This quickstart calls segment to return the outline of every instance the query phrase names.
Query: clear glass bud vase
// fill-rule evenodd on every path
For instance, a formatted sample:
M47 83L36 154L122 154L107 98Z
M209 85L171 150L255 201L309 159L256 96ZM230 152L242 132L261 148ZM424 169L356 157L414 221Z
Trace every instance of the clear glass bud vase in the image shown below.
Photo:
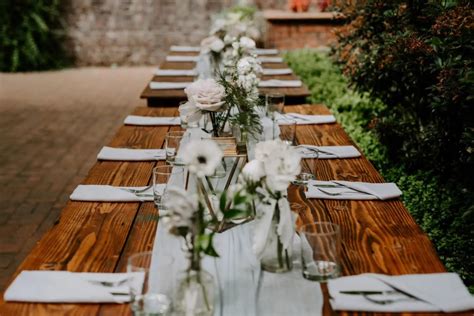
M264 251L261 257L261 266L262 270L269 272L276 273L282 273L287 272L292 270L292 252L291 245L286 249L284 249L283 244L280 237L277 232L278 225L280 218L280 211L277 203L275 206L275 210L268 236L266 242Z
M200 269L196 270L193 269L182 272L178 277L177 288L174 303L174 315L179 315L212 316L214 312L214 307L215 285L213 276L204 270Z

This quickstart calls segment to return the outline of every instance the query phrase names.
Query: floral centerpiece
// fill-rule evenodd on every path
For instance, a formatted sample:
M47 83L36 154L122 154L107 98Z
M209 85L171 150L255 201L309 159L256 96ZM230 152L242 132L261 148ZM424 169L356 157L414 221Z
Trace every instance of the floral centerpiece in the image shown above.
M160 217L161 222L171 234L182 237L183 243L183 248L186 252L189 264L186 270L180 275L174 300L176 305L175 310L179 313L193 315L213 315L214 305L214 292L216 288L212 275L201 268L201 261L203 254L218 257L217 253L213 246L213 239L218 222L215 217L209 216L209 205L207 193L204 187L205 177L212 175L220 163L223 154L216 142L209 140L191 141L183 147L183 161L187 166L190 174L197 186L186 191L180 188L169 188L165 214ZM235 199L236 203L231 201L221 208L225 219L241 216L243 212L236 209L233 204L243 205L248 202L245 197Z
M284 272L292 269L291 252L292 240L295 232L294 223L288 201L286 190L291 183L301 171L300 162L302 157L294 148L279 140L271 140L256 144L255 159L246 164L242 171L240 182L244 192L254 197L258 202L256 210L255 227L255 234L253 240L253 249L258 258L260 258L263 269L272 272Z

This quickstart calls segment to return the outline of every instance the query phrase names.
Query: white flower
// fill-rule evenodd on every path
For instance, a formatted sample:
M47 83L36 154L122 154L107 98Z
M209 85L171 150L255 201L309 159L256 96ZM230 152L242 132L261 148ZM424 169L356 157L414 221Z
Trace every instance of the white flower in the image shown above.
M242 36L239 41L241 47L247 50L252 50L256 48L256 44L254 40L248 37L244 36Z
M251 70L252 72L252 65L248 57L244 57L238 61L237 66L238 73L242 74L249 73Z
M220 163L223 156L223 152L215 142L211 140L197 140L190 142L183 147L181 156L184 163L188 166L189 172L197 175L198 177L209 176L213 174Z
M225 95L225 90L223 86L218 83L213 79L201 79L196 81L191 84L184 90L187 95L189 100L197 107L202 110L209 111L218 111L223 107L224 103L223 99Z
M186 121L191 123L196 122L197 122L201 119L202 115L201 109L196 106L193 102L189 101L188 102L181 104L179 107L180 116L185 118Z
M223 41L219 38L216 36L211 36L206 38L201 41L201 51L204 53L208 53L211 51L217 53L221 52L224 49L225 45Z
M247 28L247 32L246 32L249 37L255 40L259 39L261 35L259 29L254 26L252 26Z
M245 180L249 180L255 182L257 182L261 180L265 175L264 165L263 162L255 159L247 163L242 170L242 174Z
M169 229L180 227L189 227L193 224L192 219L194 214L197 210L198 206L198 200L197 196L189 193L179 188L172 187L167 190L167 199L165 200L166 214L163 218L165 226Z
M266 177L265 181L269 189L273 191L285 191L289 185L296 177L300 173L301 169L300 163L301 157L296 149L284 143L280 140L272 140L259 143L256 145L255 154L257 159L263 162Z

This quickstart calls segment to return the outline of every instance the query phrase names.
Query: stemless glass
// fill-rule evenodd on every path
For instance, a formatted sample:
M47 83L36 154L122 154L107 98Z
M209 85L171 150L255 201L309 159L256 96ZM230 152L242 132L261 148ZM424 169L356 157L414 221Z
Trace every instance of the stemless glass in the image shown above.
M181 145L185 141L186 131L171 131L167 133L165 139L166 162L170 164L177 165L183 165L183 163L178 156L178 152Z
M153 279L150 278L150 270L153 268L152 263L152 252L142 252L131 255L128 259L127 266L128 282L131 300L130 305L133 315L138 316L151 316L170 315L171 311L171 301L168 296L152 290L152 285ZM172 269L173 265L171 259L167 259L170 261L166 268ZM165 274L170 272L164 271Z
M273 93L271 94L266 94L265 98L266 100L266 106L267 114L270 118L275 119L275 112L282 113L283 113L283 110L285 102L285 95L280 93Z
M159 210L165 210L166 194L167 190L172 187L184 188L185 182L185 173L183 167L168 165L163 165L153 168L153 190L154 200L155 204Z
M340 254L341 244L340 227L336 224L328 222L317 222L310 224L306 224L298 229L299 235L301 239L301 247L302 269L303 277L309 280L324 282L330 279L337 278L340 274Z

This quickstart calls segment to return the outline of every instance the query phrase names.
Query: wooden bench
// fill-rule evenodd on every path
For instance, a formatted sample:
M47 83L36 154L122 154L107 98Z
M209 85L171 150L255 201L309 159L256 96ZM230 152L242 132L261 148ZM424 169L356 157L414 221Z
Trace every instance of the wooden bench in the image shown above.
M289 189L290 200L304 203L306 209L299 215L302 222L329 221L340 224L342 235L342 275L351 275L368 272L392 274L425 273L444 272L445 270L428 238L412 218L400 200L378 201L306 200L299 187L293 186ZM157 212L152 202L138 203L98 203L69 201L54 226L46 233L19 267L12 279L22 270L62 270L92 272L120 272L126 270L126 260L131 254L152 249L157 223L151 219ZM0 300L0 315L130 315L129 304L54 304L8 303ZM153 166L165 162L96 162L82 184L103 184L129 186L141 186L150 183ZM330 159L317 161L317 178L323 180L340 179L373 182L384 182L383 178L365 157L351 159ZM159 148L163 146L165 133L171 129L181 129L177 126L144 127L134 126L122 126L108 145L116 147L145 148ZM297 125L297 143L321 145L355 145L338 123L319 125ZM177 115L177 108L160 108L138 107L132 113L138 115L171 116ZM309 114L329 114L328 109L321 105L287 106L287 111ZM324 315L332 313L328 300L327 289L323 284L323 291L325 295ZM302 167L307 170L315 160L305 159ZM350 315L355 314L343 312L339 315Z

